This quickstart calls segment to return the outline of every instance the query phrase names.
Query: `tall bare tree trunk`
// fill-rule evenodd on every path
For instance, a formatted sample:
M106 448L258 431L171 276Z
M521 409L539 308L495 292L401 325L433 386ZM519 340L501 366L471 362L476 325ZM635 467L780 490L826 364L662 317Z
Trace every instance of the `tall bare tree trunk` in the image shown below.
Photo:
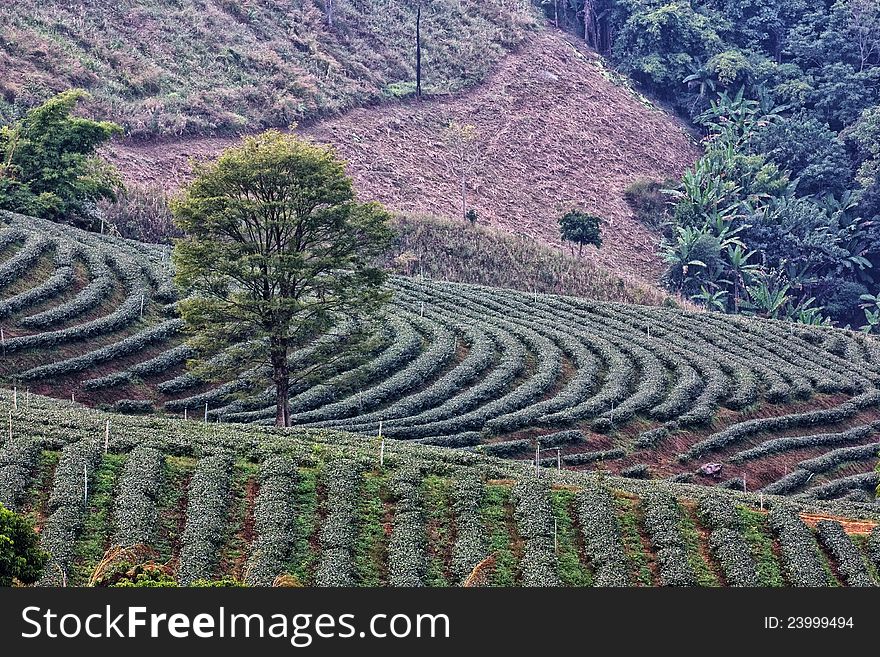
M461 175L461 207L462 217L466 219L467 217L467 201L466 184L467 180L465 175Z
M421 99L422 91L422 78L421 61L422 57L421 48L420 30L421 12L422 7L420 1L417 7L416 28L416 92L417 98Z
M285 341L273 340L271 347L271 362L273 370L273 380L276 390L276 427L287 427L291 426L289 398L290 390L287 345Z

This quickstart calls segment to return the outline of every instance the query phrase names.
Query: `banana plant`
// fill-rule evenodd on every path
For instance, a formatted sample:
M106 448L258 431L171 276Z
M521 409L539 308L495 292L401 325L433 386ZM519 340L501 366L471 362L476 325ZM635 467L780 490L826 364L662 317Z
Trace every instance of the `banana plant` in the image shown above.
M866 324L860 328L865 333L875 333L880 332L880 295L863 294L860 298L861 302L860 307L864 310L866 318Z
M747 298L742 305L744 310L748 311L748 314L753 314L774 319L778 319L785 314L786 307L791 303L790 286L787 282L781 286L768 275L758 278L751 284L746 287Z
M727 298L728 292L724 290L711 291L703 284L700 289L700 293L690 297L711 311L726 312L727 308Z
M688 226L677 226L675 230L675 239L672 243L664 240L661 246L663 260L669 264L672 268L680 271L682 281L688 279L690 267L707 267L706 263L693 255L698 243L705 234L702 230Z
M739 312L739 304L742 291L745 287L751 281L753 274L759 270L759 265L748 262L756 252L754 250L746 252L745 247L741 244L728 244L726 248L727 264L732 281L733 289L733 298L734 312Z

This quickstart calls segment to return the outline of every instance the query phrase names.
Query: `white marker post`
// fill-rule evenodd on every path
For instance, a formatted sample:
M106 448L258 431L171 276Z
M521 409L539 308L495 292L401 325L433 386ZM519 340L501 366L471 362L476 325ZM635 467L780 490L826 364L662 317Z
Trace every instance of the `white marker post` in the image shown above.
M12 441L13 436L13 432L12 411L9 411L8 420L8 437L9 441Z
M384 439L382 435L382 422L380 419L379 423L378 436L380 440L380 467L384 467Z
M207 424L208 422L208 404L206 401L205 405L204 416L204 423Z
M109 449L110 424L110 421L108 418L106 421L105 428L104 447L105 453L108 453Z
M6 353L5 334L2 326L0 326L0 344L2 344L2 348L3 354L5 357Z
M84 506L87 506L88 500L88 472L87 465L84 464Z
M188 420L188 410L186 407L184 410L184 419L185 421Z
M557 471L560 472L561 470L561 448L558 447L556 448L557 452Z
M142 292L141 296L140 305L140 318L143 319L144 311L145 300L145 296Z
M75 394L73 390L71 393L71 402L74 403L75 403Z
M535 476L538 477L540 476L539 472L540 462L540 442L536 440L536 445L535 468Z
M29 409L30 393L29 388L27 388L25 397L26 403L26 409Z
M14 385L13 396L13 408L18 411L17 391L17 387L18 386Z

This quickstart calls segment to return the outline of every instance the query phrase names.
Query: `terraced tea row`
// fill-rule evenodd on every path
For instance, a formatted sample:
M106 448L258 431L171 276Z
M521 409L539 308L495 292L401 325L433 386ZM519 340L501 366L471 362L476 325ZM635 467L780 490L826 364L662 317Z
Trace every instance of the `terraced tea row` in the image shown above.
M291 354L291 370L299 375L323 364L319 381L294 380L290 411L297 427L338 430L383 436L522 459L536 459L545 467L605 468L634 477L666 477L823 498L845 496L862 499L876 481L873 469L880 397L880 348L872 337L832 329L650 307L631 306L425 280L391 278L393 301L371 331L351 333L352 323ZM271 424L275 418L274 393L267 385L265 368L242 366L234 380L208 382L184 370L192 353L181 339L182 322L175 314L166 250L7 214L8 226L0 230L0 303L5 353L0 369L7 385L129 412L161 411L210 422ZM215 358L235 364L246 344Z
M546 470L472 453L388 440L381 447L376 440L325 430L283 430L113 415L34 395L29 409L15 409L13 395L2 392L0 407L13 429L0 443L0 503L33 516L52 560L40 584L114 585L143 580L172 585L215 580L249 585L394 586L520 585L525 586L689 586L878 585L880 532L876 515L836 501L799 505L779 496L760 499L729 491L651 481L642 482L590 473Z

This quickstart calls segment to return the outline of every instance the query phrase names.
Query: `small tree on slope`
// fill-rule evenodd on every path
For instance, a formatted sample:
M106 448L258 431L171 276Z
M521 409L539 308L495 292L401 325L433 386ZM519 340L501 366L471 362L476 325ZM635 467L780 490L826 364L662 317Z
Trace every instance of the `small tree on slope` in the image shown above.
M578 254L582 254L583 246L589 244L601 247L602 241L600 233L600 218L594 215L587 214L578 210L571 210L559 219L560 234L563 240L578 244L579 248Z
M192 343L203 357L230 345L248 343L242 357L269 365L276 394L276 426L290 426L289 402L291 373L287 359L291 351L330 330L343 317L374 312L388 296L381 287L386 275L372 263L390 242L389 215L378 203L359 204L342 164L330 149L275 131L245 139L241 146L227 150L216 162L197 167L195 179L171 206L178 224L189 236L177 242L174 253L177 284L191 296L180 303L180 311L193 337Z

